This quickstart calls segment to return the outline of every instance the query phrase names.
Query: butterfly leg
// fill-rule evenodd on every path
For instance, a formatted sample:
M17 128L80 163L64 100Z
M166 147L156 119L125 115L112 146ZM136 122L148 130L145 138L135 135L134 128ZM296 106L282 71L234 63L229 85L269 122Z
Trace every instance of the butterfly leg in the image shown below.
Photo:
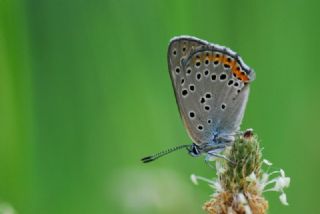
M217 151L210 151L207 153L206 160L205 158L206 163L210 163L208 162L213 160L211 159L215 160L216 158L220 158L224 159L229 162L233 164L235 164L234 162L229 159L225 156L216 152Z

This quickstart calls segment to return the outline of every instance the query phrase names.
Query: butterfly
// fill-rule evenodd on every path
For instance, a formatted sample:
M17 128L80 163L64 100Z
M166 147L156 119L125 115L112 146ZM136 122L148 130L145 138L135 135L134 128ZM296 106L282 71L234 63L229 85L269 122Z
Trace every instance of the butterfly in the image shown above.
M195 37L187 36L181 36L171 39L168 49L168 66L176 100L181 118L188 133L193 143L190 145L180 145L142 159L144 163L150 162L171 152L184 148L188 150L189 154L196 157L206 153L208 160L211 157L222 157L219 153L234 142L236 135L240 133L240 128L249 94L249 85L255 78L255 72L248 66L243 61L237 53L228 48L199 39Z

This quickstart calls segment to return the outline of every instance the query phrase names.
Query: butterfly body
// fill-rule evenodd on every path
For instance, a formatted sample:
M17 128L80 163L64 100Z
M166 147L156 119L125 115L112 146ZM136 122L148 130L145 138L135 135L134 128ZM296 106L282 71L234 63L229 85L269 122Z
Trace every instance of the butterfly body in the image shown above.
M174 37L170 42L168 50L168 65L177 103L181 117L189 135L193 141L193 145L189 150L190 155L197 156L204 153L208 154L221 151L226 146L233 142L236 134L239 133L240 126L244 113L249 93L249 83L255 79L255 72L247 66L242 60L239 55L230 49L219 45L213 44L197 38L188 36Z

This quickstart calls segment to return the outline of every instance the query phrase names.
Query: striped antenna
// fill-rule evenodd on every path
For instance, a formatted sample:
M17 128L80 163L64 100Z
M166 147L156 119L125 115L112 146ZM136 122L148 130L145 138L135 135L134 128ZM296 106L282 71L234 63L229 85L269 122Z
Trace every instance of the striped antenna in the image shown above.
M186 148L188 149L191 145L179 145L181 146L177 146L160 152L153 155L142 158L141 160L143 163L147 163L155 160L161 157L173 152L181 149Z

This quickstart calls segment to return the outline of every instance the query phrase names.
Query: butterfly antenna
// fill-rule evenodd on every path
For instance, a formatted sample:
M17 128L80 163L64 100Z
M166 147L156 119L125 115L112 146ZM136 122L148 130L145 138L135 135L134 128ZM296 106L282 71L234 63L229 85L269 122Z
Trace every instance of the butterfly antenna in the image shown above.
M189 148L191 146L189 145L182 145L178 146L171 148L168 149L152 155L150 156L145 157L140 160L144 163L147 163L155 160L161 157L178 150L185 148Z

